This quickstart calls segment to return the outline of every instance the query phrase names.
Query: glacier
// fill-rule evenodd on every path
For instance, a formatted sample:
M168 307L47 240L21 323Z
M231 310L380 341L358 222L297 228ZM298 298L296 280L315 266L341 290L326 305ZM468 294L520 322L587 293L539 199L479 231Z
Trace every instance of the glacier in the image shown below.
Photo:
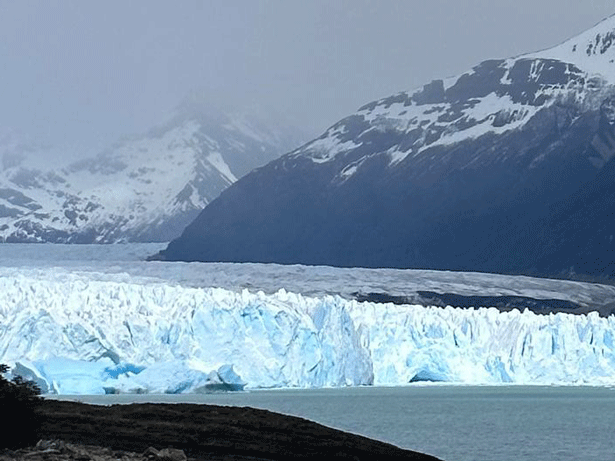
M418 382L440 382L471 385L514 384L615 385L615 316L603 318L596 313L585 315L563 314L537 315L527 310L502 313L494 308L460 309L360 302L334 294L303 294L280 287L266 292L259 289L259 274L255 265L250 265L255 288L192 286L172 279L128 274L112 264L106 267L37 267L21 265L0 268L0 363L7 363L15 373L36 381L46 393L66 394L139 393L186 393L282 387L400 386ZM361 278L362 270L290 266L296 275L304 271L320 271L329 288L339 282L335 274ZM169 263L153 266L171 273L193 267L193 272L219 270L221 265ZM244 265L225 265L228 280ZM482 274L484 285L495 285L495 278ZM469 274L457 274L463 281Z

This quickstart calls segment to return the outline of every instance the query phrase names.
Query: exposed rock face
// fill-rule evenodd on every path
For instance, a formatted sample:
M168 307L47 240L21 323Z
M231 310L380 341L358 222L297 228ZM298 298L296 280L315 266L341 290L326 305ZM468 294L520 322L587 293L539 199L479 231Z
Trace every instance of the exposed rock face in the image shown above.
M511 59L486 61L461 76L444 81L437 80L416 91L399 94L368 104L330 128L319 138L244 177L213 202L159 257L170 260L238 261L316 264L347 266L423 268L528 273L547 275L562 273L579 264L563 255L586 242L587 235L565 231L570 200L595 209L592 219L609 221L598 202L586 203L606 196L615 148L613 126L615 88L610 80L615 73L615 48L610 38L615 32L615 17L611 17L591 30L551 50ZM590 247L603 252L604 237L590 220L584 224L592 236ZM582 269L585 273L605 272L589 264ZM559 218L552 218L553 211L560 210ZM597 186L601 191L587 196Z
M142 453L122 450L115 450L108 447L69 443L58 440L41 440L33 447L15 450L0 451L0 461L107 461L187 461L188 459L182 450L170 448L160 450L150 447Z

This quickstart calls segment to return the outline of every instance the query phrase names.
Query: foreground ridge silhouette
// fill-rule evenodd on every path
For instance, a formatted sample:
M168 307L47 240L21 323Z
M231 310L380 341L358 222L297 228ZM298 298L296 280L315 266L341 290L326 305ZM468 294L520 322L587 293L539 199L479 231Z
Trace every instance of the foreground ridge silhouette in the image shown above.
M111 449L142 453L151 447L156 450L169 449L181 450L191 459L228 460L243 460L324 459L329 456L338 459L376 459L430 461L438 461L435 457L399 448L393 445L326 427L304 419L246 407L233 407L191 404L139 404L100 406L65 401L45 400L37 410L43 424L39 435L44 439L59 439L67 443L107 447Z

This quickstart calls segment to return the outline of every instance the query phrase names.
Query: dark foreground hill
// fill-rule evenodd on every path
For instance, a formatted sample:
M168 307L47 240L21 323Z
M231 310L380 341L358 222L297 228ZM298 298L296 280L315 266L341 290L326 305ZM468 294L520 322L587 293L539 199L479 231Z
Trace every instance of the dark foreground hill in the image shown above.
M100 406L65 401L45 400L39 410L43 422L41 437L48 439L60 439L66 442L105 447L115 450L124 450L141 453L151 447L157 450L168 448L181 449L190 459L209 460L245 460L332 459L370 460L377 459L427 461L438 461L434 457L398 448L392 445L336 430L303 419L250 408L186 404L143 404ZM69 447L73 452L86 450L82 447L77 449ZM48 453L46 459L53 459L53 453ZM152 455L150 459L161 459Z
M356 113L338 122L319 138L242 178L214 201L157 257L167 260L294 263L345 266L443 269L540 275L586 274L601 277L615 276L613 233L615 148L615 15L588 31L552 49L511 59L485 61L457 78L435 81L414 92L398 94L366 105Z

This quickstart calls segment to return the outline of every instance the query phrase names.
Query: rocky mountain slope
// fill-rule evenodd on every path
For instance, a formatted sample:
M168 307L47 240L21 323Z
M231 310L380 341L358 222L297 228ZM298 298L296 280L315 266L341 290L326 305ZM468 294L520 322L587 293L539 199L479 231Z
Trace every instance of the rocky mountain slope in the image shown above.
M572 272L613 275L612 227L613 159L615 152L615 16L611 16L593 28L549 50L506 59L485 61L460 76L432 82L415 91L405 92L368 104L328 129L322 136L241 179L205 208L198 218L159 257L170 260L241 261L317 264L344 266L427 268L552 275Z
M35 242L106 243L122 241L167 241L178 236L186 225L193 220L204 207L239 177L277 157L298 145L300 136L290 129L276 131L266 128L252 117L240 115L230 116L205 111L202 106L184 104L178 114L166 124L143 136L125 140L98 155L64 165L58 164L63 154L43 151L32 154L27 146L8 134L3 137L0 149L2 164L0 171L0 240L7 242ZM52 167L41 167L40 163L52 164ZM42 155L48 157L41 163ZM59 160L53 166L54 157Z

